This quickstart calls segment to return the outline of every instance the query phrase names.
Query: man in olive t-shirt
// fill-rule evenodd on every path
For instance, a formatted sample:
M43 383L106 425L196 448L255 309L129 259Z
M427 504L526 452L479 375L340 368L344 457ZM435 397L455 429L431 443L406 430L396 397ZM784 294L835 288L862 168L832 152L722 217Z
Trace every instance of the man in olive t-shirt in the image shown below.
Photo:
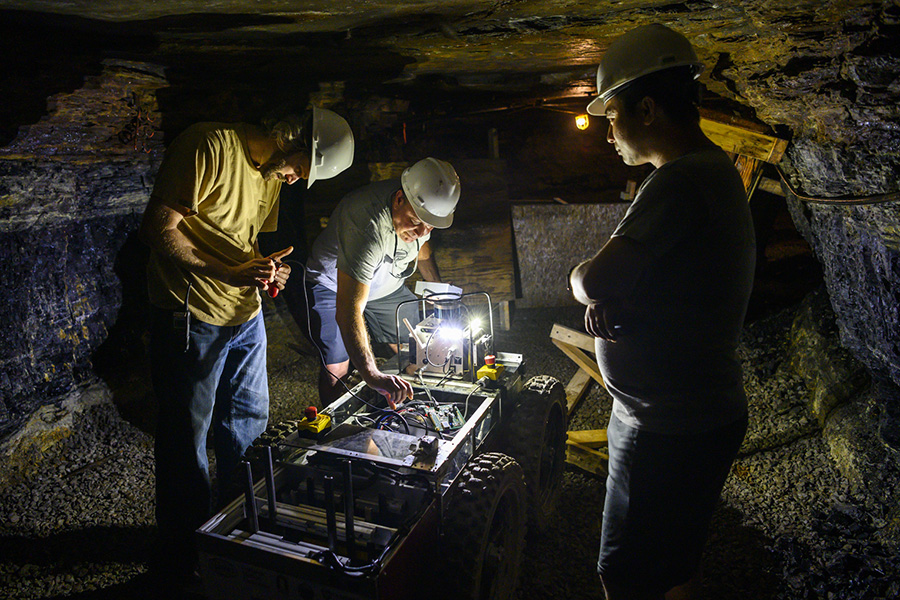
M152 250L148 268L148 288L151 304L151 369L154 389L159 408L155 438L157 518L160 542L154 566L166 582L178 588L189 581L197 565L192 533L210 516L212 497L206 450L207 433L212 429L220 491L225 488L244 450L265 429L268 416L268 392L266 368L266 341L259 290L283 289L291 271L283 259L293 251L288 247L263 258L256 244L258 233L276 229L278 197L282 182L290 184L309 176L310 155L299 119L293 118L278 123L271 132L246 124L201 123L187 128L167 149L139 233Z

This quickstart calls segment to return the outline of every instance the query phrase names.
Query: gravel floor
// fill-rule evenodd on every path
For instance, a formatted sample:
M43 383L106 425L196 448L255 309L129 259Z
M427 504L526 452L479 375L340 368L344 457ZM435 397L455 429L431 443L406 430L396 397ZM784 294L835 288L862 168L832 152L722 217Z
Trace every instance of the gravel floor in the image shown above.
M853 495L831 461L817 425L807 417L803 405L807 391L783 361L784 341L793 316L789 310L747 326L742 347L746 384L751 400L751 426L742 454L734 468L713 524L705 562L703 598L722 600L753 598L846 598L839 590L853 588L854 569L833 570L834 557L854 552L885 559L873 568L899 567L887 550L868 546L866 531L836 532L826 526L843 514L853 523L866 522L867 497ZM69 435L26 468L0 467L0 481L8 482L0 493L0 599L32 599L68 596L79 598L144 598L150 592L146 562L153 534L153 469L151 429L153 416L143 377L135 377L110 401L100 402L74 416ZM558 523L547 536L529 540L518 592L520 600L602 598L595 570L603 492L602 480L571 470L565 474ZM272 422L292 417L314 397L316 359L283 311L268 305ZM516 311L513 330L498 334L497 349L525 354L529 374L551 374L566 383L577 367L549 342L549 333L554 323L580 328L580 309ZM570 418L570 429L605 428L611 399L595 384ZM876 597L891 597L891 571ZM838 593L815 595L824 580ZM94 391L107 389L99 382Z

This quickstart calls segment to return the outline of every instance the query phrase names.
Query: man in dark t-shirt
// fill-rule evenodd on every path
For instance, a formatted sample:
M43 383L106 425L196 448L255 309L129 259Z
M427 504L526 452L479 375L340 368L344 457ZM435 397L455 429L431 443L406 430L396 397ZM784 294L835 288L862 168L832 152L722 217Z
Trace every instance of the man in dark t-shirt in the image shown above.
M646 179L613 236L595 256L574 268L569 281L576 299L586 305L585 327L596 339L598 365L614 402L608 430L609 465L598 568L608 600L688 598L699 566L710 518L747 427L747 405L737 347L751 291L755 260L755 240L743 182L729 157L704 135L699 125L697 77L703 68L689 42L681 34L658 24L630 30L611 44L598 69L598 96L587 109L609 120L608 138L627 165L653 164L657 169Z

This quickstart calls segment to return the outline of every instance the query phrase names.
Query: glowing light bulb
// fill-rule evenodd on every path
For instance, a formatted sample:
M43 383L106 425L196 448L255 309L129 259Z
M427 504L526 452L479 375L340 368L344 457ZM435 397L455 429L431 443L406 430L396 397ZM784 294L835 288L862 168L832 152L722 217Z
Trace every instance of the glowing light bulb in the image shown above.
M442 326L437 330L437 335L441 338L448 341L458 341L464 339L464 331L456 327L446 327Z
M589 118L587 114L580 114L575 117L575 121L576 127L580 130L586 130L589 125Z

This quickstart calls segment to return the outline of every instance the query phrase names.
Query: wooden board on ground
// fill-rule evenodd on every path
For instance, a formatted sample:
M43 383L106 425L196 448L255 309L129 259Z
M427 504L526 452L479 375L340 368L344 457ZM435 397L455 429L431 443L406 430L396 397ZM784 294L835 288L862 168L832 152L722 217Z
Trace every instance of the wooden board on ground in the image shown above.
M594 430L584 430L568 431L567 443L571 443L576 444L590 448L598 448L607 445L607 429L596 429Z
M593 379L605 387L605 384L594 359L582 350L569 344L554 339L550 340L581 368L585 370Z
M595 338L583 332L578 331L555 323L551 330L550 337L581 349L591 353L595 353Z
M574 409L584 396L589 388L593 380L590 374L580 367L565 388L567 403L567 414L571 415Z
M566 444L566 463L580 470L596 476L605 476L607 472L608 458L606 429L600 430L589 430L569 431Z
M567 409L570 415L587 390L591 380L595 380L603 386L604 384L594 357L594 338L586 334L555 323L550 333L551 341L571 359L578 365L579 369L566 387Z
M575 444L567 444L566 461L567 465L587 474L602 478L606 476L607 472L608 456L604 453Z

